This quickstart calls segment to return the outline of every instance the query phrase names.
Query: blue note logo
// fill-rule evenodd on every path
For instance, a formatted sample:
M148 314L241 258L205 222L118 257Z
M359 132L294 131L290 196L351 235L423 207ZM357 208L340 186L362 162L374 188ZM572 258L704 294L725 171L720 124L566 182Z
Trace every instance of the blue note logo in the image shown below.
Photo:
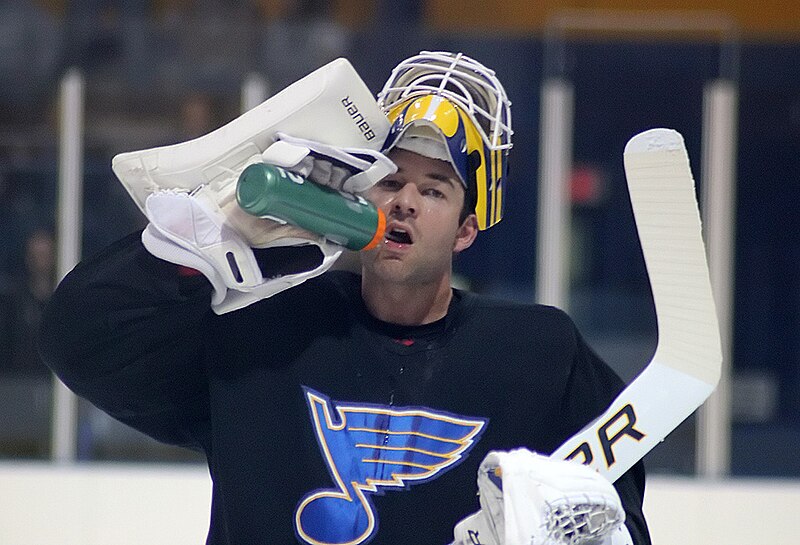
M457 465L477 441L487 423L486 419L461 417L424 408L402 408L350 403L336 403L335 409L329 398L308 388L303 388L319 446L335 486L311 492L300 501L295 514L295 530L301 540L312 545L358 545L366 543L374 537L378 527L378 517L370 495L386 490L401 489L434 479Z

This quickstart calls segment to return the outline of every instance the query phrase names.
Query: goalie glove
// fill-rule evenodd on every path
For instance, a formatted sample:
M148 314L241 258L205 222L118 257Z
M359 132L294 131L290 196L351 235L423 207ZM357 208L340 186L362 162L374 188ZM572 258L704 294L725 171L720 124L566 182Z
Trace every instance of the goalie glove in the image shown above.
M196 269L206 276L213 286L212 309L219 314L233 311L292 287L328 270L342 253L342 248L313 233L276 221L250 216L239 207L235 197L238 174L232 174L224 181L198 187L194 191L162 190L149 195L145 202L145 213L150 222L142 235L143 244L150 253L167 261ZM350 191L369 187L397 168L388 158L372 150L339 147L283 136L249 164L262 160L288 169L322 185ZM317 246L319 256L306 271L265 277L252 248L302 247Z
M455 545L630 545L631 538L624 524L625 514L618 495L612 484L589 467L570 461L556 460L522 449L508 452L493 451L488 454L480 466L478 477L481 510L459 522L454 530Z

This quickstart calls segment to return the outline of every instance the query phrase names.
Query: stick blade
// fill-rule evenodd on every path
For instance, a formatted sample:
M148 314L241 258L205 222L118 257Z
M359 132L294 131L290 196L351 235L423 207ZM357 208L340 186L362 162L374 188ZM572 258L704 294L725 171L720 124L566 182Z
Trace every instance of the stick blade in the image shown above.
M677 131L660 128L646 131L634 136L625 147L624 160L629 193L656 309L659 341L654 360L715 386L720 376L722 353L717 316L710 280L699 211L695 194L695 184L683 138Z

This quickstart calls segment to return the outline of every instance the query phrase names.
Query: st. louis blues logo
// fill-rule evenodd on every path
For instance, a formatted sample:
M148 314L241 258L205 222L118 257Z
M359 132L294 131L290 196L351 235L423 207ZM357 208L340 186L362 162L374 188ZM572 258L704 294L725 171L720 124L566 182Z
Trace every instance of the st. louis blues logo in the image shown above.
M485 419L461 417L424 408L398 408L361 404L336 404L335 414L329 398L305 387L305 394L319 446L335 485L332 489L317 490L305 496L298 505L295 516L295 529L301 540L314 545L362 545L374 537L378 526L378 517L370 496L386 489L401 488L431 480L457 465L479 438L486 423Z

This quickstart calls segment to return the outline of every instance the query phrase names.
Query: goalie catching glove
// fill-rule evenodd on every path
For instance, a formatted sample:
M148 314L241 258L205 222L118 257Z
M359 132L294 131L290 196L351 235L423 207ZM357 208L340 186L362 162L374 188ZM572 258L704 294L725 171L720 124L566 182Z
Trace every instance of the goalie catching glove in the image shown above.
M200 186L190 191L170 189L156 191L146 198L144 210L149 222L142 236L143 244L150 253L164 260L200 271L213 285L212 308L218 315L233 311L297 285L328 270L342 253L342 247L328 241L321 236L281 222L250 216L239 207L235 195L238 171L221 183ZM338 147L279 134L279 139L247 164L261 161L283 167L319 184L350 192L364 191L387 175L396 171L396 166L385 156L375 150ZM284 249L279 254L274 249Z
M480 466L478 477L481 510L459 522L454 530L455 545L630 545L632 540L624 524L625 514L618 495L612 484L590 468L576 462L553 459L522 449L506 452L494 451L489 453Z

